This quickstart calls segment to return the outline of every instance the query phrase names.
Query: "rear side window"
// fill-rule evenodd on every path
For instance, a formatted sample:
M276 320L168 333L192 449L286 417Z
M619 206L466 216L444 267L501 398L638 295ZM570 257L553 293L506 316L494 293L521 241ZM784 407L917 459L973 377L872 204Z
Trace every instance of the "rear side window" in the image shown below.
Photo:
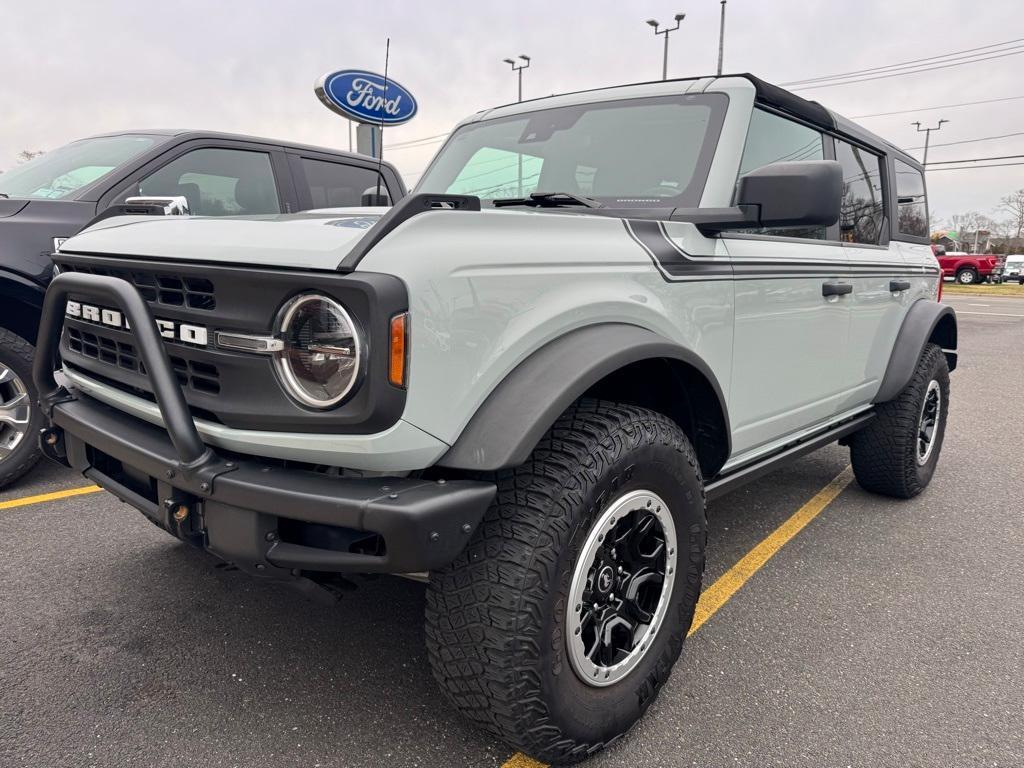
M824 149L823 136L819 131L762 109L755 109L752 115L739 172L740 176L772 163L824 159ZM802 228L767 228L746 231L754 233L799 238L822 239L826 238L826 229L822 227L806 227Z
M867 244L878 244L884 218L884 204L881 178L881 157L866 150L837 139L835 143L836 159L840 162L843 172L843 194L840 219L840 239L845 242Z
M190 214L216 216L274 214L281 212L270 156L263 152L214 148L205 148L191 151L172 161L142 181L139 186L140 194L148 196L183 196L188 200Z
M924 177L922 172L899 159L895 161L895 175L898 209L898 233L919 237L929 237L929 231Z
M313 208L349 207L363 205L363 195L368 194L376 194L379 176L373 169L307 158L302 158L302 164ZM389 194L386 186L381 179L380 186L380 193L385 195Z

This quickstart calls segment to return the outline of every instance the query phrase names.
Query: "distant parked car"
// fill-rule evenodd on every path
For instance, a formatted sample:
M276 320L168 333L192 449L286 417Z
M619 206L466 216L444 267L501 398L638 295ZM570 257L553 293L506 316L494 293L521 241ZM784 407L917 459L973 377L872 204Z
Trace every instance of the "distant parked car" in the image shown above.
M1011 254L1006 257L1002 277L1003 282L1017 281L1019 285L1024 285L1024 255L1020 254Z
M933 246L933 251L938 259L942 269L943 277L953 277L957 283L965 285L980 283L998 277L1000 273L1000 260L998 256L991 254L970 254L963 252L947 252L940 246Z
M136 212L126 202L178 197L177 212L203 216L274 215L328 207L388 204L405 196L405 186L391 164L378 165L371 157L232 134L189 131L150 130L103 135L75 141L0 175L0 488L14 481L34 464L38 456L36 434L40 424L30 372L43 297L53 271L51 254L63 240L75 234L96 217L115 212ZM382 187L368 198L367 190L376 190L379 178Z

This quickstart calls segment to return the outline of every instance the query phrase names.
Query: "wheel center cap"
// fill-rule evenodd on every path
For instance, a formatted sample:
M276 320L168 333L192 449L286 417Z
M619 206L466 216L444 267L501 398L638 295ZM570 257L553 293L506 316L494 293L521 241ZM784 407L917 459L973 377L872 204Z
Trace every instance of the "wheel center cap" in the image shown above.
M611 566L606 565L599 571L597 579L597 588L602 593L608 593L611 589L614 583L614 571Z

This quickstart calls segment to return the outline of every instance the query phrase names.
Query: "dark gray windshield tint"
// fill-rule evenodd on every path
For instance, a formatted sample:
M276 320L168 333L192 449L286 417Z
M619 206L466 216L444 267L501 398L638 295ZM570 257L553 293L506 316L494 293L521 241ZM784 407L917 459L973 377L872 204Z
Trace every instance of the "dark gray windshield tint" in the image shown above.
M527 195L534 192L561 192L592 197L613 208L698 206L728 100L722 93L637 99L554 108L464 125L453 134L416 187L418 192L473 194L485 201Z
M121 135L77 141L41 155L0 175L0 191L12 198L57 199L66 198L152 147L157 141L157 137L140 135Z

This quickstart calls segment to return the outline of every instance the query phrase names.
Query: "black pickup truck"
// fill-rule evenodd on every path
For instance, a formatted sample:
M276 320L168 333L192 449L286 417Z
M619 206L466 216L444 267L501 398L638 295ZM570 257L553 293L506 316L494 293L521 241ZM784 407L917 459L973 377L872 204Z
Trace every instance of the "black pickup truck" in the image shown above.
M31 369L44 292L53 272L51 255L61 242L107 212L124 208L131 198L184 197L188 214L206 216L274 215L313 209L379 204L400 200L406 192L402 179L392 165L380 164L366 156L239 135L197 131L147 130L102 135L76 141L0 174L0 489L28 471L38 458L36 433L40 425Z

